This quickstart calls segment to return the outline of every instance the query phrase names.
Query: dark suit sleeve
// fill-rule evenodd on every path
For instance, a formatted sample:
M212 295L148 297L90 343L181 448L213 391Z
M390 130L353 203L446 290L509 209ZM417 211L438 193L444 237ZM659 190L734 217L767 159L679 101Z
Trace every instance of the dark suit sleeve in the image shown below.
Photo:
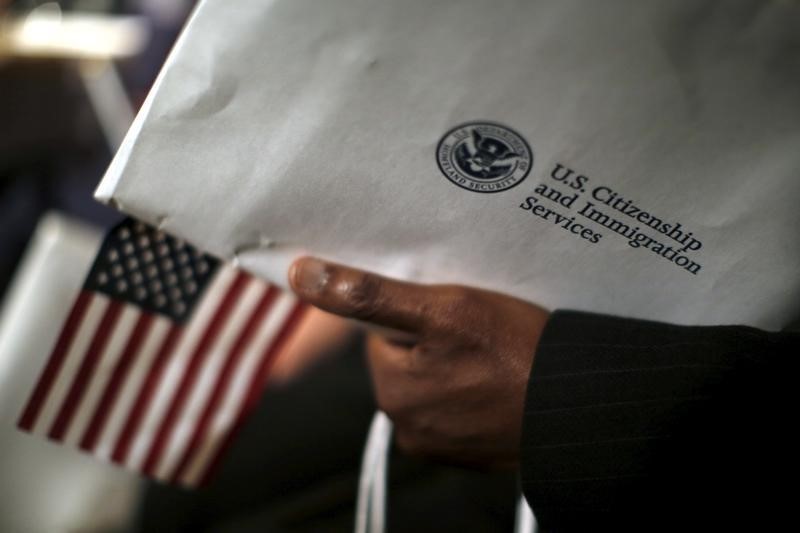
M796 477L795 395L800 344L798 335L768 333L745 327L687 327L574 312L554 312L537 349L528 389L522 443L522 476L524 492L543 531L670 530L717 530L726 524L761 529L789 510L798 490L782 488L781 479Z

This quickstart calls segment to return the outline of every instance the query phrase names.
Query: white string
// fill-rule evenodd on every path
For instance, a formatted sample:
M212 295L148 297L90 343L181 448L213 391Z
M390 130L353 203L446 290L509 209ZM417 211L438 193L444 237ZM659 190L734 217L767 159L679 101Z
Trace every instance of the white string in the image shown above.
M382 411L376 411L370 426L363 456L359 480L356 513L355 533L384 533L386 512L386 491L388 476L389 453L392 430L392 423ZM537 533L538 529L534 515L524 496L522 494L517 502L514 533Z
M532 511L524 495L520 495L517 505L514 532L517 533L537 533L538 529L536 521Z
M386 513L385 497L387 476L389 444L391 439L392 425L389 419L383 412L377 411L374 416L370 427L363 456L359 481L356 515L355 533L383 533Z
M377 463L375 469L374 480L372 485L370 505L371 512L370 523L371 533L383 533L385 529L386 511L386 501L390 447L392 428L392 423L384 413L380 412L376 415L381 417L385 420L381 423L385 425L385 429L381 429L381 443L376 445L376 449Z

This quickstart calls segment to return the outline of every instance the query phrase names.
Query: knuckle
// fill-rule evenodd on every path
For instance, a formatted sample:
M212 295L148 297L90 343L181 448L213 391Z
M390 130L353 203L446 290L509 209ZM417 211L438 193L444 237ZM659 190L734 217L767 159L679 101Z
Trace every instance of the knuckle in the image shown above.
M478 332L486 321L491 319L479 292L475 290L460 286L447 287L443 300L444 304L439 316L440 322L439 326L443 329L451 332L469 336Z
M344 279L337 280L334 285L336 291L342 303L351 314L356 318L367 320L373 316L377 309L380 290L380 280L375 276L364 273L359 273Z
M447 296L447 312L456 316L471 316L478 305L476 291L460 286L449 288Z

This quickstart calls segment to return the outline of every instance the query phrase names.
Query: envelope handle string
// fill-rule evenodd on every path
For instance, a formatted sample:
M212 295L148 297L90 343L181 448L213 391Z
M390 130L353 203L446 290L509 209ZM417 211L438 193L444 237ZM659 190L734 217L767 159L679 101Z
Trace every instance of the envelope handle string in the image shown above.
M376 411L371 423L363 455L359 480L356 513L355 533L384 533L386 512L386 491L388 476L388 466L392 429L392 423L382 411ZM537 525L533 513L524 496L521 494L517 503L514 533L537 533Z
M381 411L376 411L371 423L364 451L359 479L356 516L355 533L383 533L385 528L385 521L386 507L385 503L388 461L392 431L392 424L388 417Z

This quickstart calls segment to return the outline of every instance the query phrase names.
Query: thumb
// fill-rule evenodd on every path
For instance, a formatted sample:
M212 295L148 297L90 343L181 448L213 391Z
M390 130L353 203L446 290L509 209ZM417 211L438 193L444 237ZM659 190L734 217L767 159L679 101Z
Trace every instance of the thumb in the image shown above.
M429 310L435 306L430 305L438 296L438 288L394 280L371 273L305 256L294 262L289 271L289 281L292 288L301 299L321 309L338 315L408 332L419 333L430 324Z

